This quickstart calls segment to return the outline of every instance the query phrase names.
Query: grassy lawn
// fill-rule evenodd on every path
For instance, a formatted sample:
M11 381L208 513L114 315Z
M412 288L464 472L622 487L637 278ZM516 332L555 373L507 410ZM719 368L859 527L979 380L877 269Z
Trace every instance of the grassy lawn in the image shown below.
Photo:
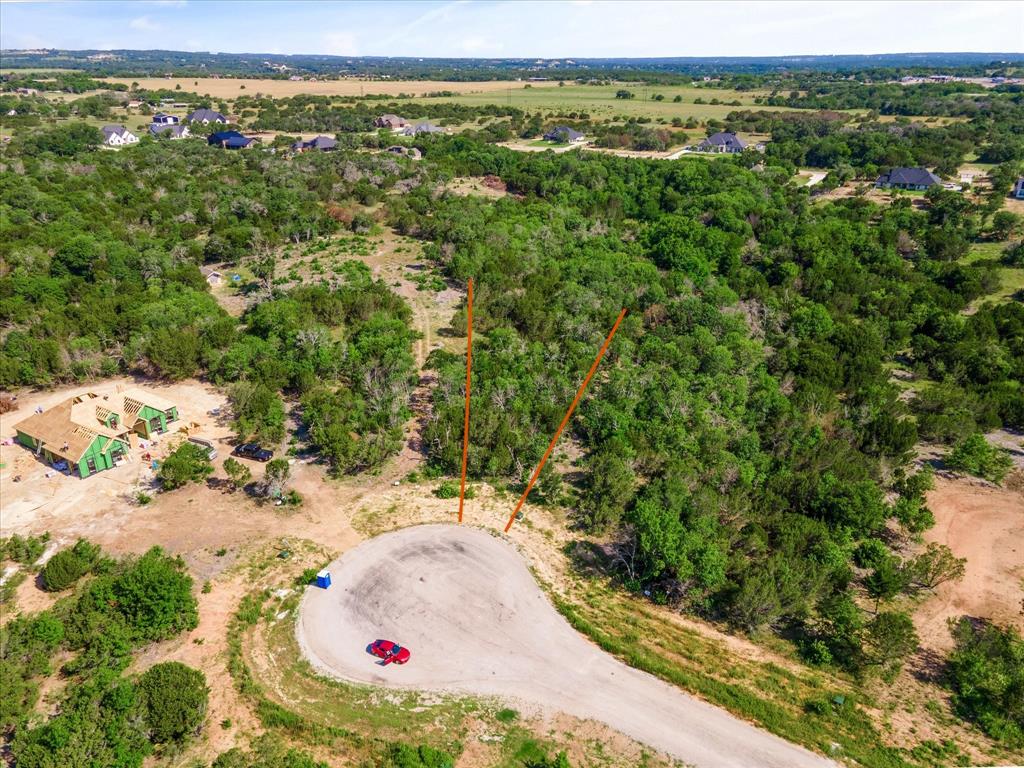
M987 301L994 301L998 303L1009 301L1017 293L1024 290L1024 268L1005 266L1000 263L1002 254L1008 243L1004 242L973 243L969 253L960 260L964 264L976 264L984 262L995 264L995 268L999 276L999 287L991 293L976 299L971 305L972 309Z
M669 121L673 118L724 119L729 113L740 109L763 110L768 109L777 110L786 108L772 108L754 105L755 92L741 92L725 89L696 88L689 86L593 85L567 85L563 87L526 87L520 83L509 83L506 88L499 90L465 92L450 98L417 98L416 101L438 102L455 102L470 105L500 104L514 106L532 112L540 110L558 113L581 112L589 114L592 119L606 119L618 117L644 116ZM629 90L636 96L632 99L617 99L614 94L621 89ZM709 101L716 98L725 103L715 105L694 103L697 98ZM664 96L663 100L657 101L652 98L657 94ZM682 97L679 103L672 101L676 95ZM732 105L732 101L739 101L740 106Z

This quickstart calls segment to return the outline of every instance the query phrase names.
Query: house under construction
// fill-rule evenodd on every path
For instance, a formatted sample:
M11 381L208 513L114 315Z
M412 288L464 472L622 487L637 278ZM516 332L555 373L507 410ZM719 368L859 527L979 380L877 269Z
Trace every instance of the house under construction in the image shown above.
M116 463L130 460L131 434L146 438L165 432L169 423L178 419L177 406L156 395L142 390L133 389L107 396L85 393L70 398L46 410L37 412L16 425L17 441L54 465L65 460L71 471L82 477L113 467Z

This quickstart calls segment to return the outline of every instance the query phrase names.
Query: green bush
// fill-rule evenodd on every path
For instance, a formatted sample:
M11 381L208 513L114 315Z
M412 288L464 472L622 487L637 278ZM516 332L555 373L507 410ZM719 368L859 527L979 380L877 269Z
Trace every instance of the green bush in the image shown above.
M185 630L193 629L198 625L197 603L192 591L193 581L180 557L174 558L167 555L158 547L154 547L132 563L108 585L99 585L95 596L111 602L134 636L145 641L166 639Z
M193 482L201 482L214 471L207 449L190 442L184 442L169 455L160 466L157 476L162 488L166 490L172 490Z
M42 570L43 583L46 590L56 592L69 588L91 569L99 557L100 548L81 538L73 547L59 551L50 558Z
M45 533L38 537L33 536L25 537L15 534L9 538L0 540L0 560L9 560L26 565L31 565L38 559L45 549L45 545L50 539L49 533Z
M457 498L459 495L459 483L453 480L444 480L433 492L435 496L441 499L448 499Z
M948 660L947 675L954 692L954 702L957 710L964 718L977 722L987 734L1016 748L1024 746L1024 640L1016 629L1010 626L1004 627L985 623L977 627L968 617L950 621L950 630L956 645Z
M988 443L982 434L974 433L958 444L954 448L945 458L945 463L952 469L986 479L999 484L1012 467L1012 459L1006 450Z
M154 665L141 676L138 685L138 691L146 712L145 716L151 739L155 744L182 740L188 736L197 734L202 726L207 711L209 690L203 672L189 667L179 662L167 662Z

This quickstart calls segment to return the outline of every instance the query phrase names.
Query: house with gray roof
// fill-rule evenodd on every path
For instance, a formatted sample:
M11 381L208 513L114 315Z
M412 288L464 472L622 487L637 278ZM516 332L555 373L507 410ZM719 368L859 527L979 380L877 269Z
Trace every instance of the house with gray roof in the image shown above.
M123 146L131 144L138 143L139 139L136 135L132 133L123 125L106 125L101 128L104 138L104 144L108 146Z
M400 131L402 135L410 136L414 136L422 134L433 134L438 133L443 134L447 132L445 128L426 122L413 125L408 125Z
M177 116L161 112L160 112L152 116L152 123L160 125L175 125L179 124L180 120Z
M326 136L318 136L313 139L308 141L296 141L291 145L291 149L296 152L302 152L311 150L322 151L334 151L337 147L337 141L333 138Z
M875 187L919 191L923 191L933 186L941 183L941 179L926 168L920 167L907 168L903 167L891 168L887 173L880 175L876 181Z
M556 126L543 135L543 140L559 143L565 143L574 144L582 142L585 138L584 134L567 126Z
M190 129L186 125L166 124L159 124L153 123L148 126L148 131L155 139L164 136L171 140L177 140L187 138L191 135Z
M1017 199L1024 199L1024 176L1017 179L1012 191L1012 196Z
M192 112L186 116L185 121L190 123L195 122L201 123L207 125L212 123L227 124L228 122L227 118L220 113L208 108L202 108Z
M730 132L718 132L706 138L695 146L695 150L699 152L730 153L738 153L743 151L748 145L734 133Z

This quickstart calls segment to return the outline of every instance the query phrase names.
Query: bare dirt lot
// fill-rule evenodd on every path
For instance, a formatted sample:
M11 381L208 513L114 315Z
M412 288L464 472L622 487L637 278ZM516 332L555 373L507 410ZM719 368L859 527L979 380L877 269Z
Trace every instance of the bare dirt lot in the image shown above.
M956 556L967 558L966 574L961 582L941 584L934 596L921 605L914 616L923 647L946 651L953 645L946 624L948 618L965 615L1012 625L1024 631L1024 494L991 487L969 479L947 479L938 477L935 489L928 494L928 502L937 524L925 534L924 539L947 545Z
M90 521L105 529L131 510L133 498L139 490L151 489L154 477L150 462L142 457L147 453L158 462L186 433L204 437L218 445L219 456L214 464L219 468L229 451L230 428L223 416L210 414L226 405L226 397L210 385L191 380L169 385L145 380L121 377L80 385L71 385L48 391L23 393L18 399L19 409L0 415L0 436L5 442L0 448L0 496L3 500L0 529L5 537L11 533L39 533L48 529L58 534L57 543L68 540L72 535L93 536L92 526L75 524ZM142 448L138 444L131 450L129 462L84 479L54 471L19 443L7 444L15 435L15 424L31 415L36 407L48 408L72 396L88 392L100 395L110 395L131 387L141 387L157 394L178 406L180 418L169 425L169 432Z
M239 96L261 94L277 98L281 98L304 94L327 96L357 96L375 94L393 95L404 94L417 96L444 91L449 91L462 95L508 91L509 83L502 81L466 82L371 80L365 79L350 79L319 81L299 81L241 78L115 78L105 78L105 81L130 85L136 81L142 89L155 90L176 90L180 85L180 90L220 98L234 98ZM557 86L557 82L540 82L531 84L536 88ZM515 84L521 89L523 84Z
M624 665L581 638L551 606L514 549L497 535L467 527L433 525L412 527L375 538L346 553L329 567L335 585L326 590L310 588L304 597L297 629L300 643L316 668L345 680L382 685L512 698L541 709L563 711L605 722L648 745L699 766L821 766L833 763L754 727L655 678ZM413 658L408 665L380 667L365 648L378 636L395 639L411 647Z

